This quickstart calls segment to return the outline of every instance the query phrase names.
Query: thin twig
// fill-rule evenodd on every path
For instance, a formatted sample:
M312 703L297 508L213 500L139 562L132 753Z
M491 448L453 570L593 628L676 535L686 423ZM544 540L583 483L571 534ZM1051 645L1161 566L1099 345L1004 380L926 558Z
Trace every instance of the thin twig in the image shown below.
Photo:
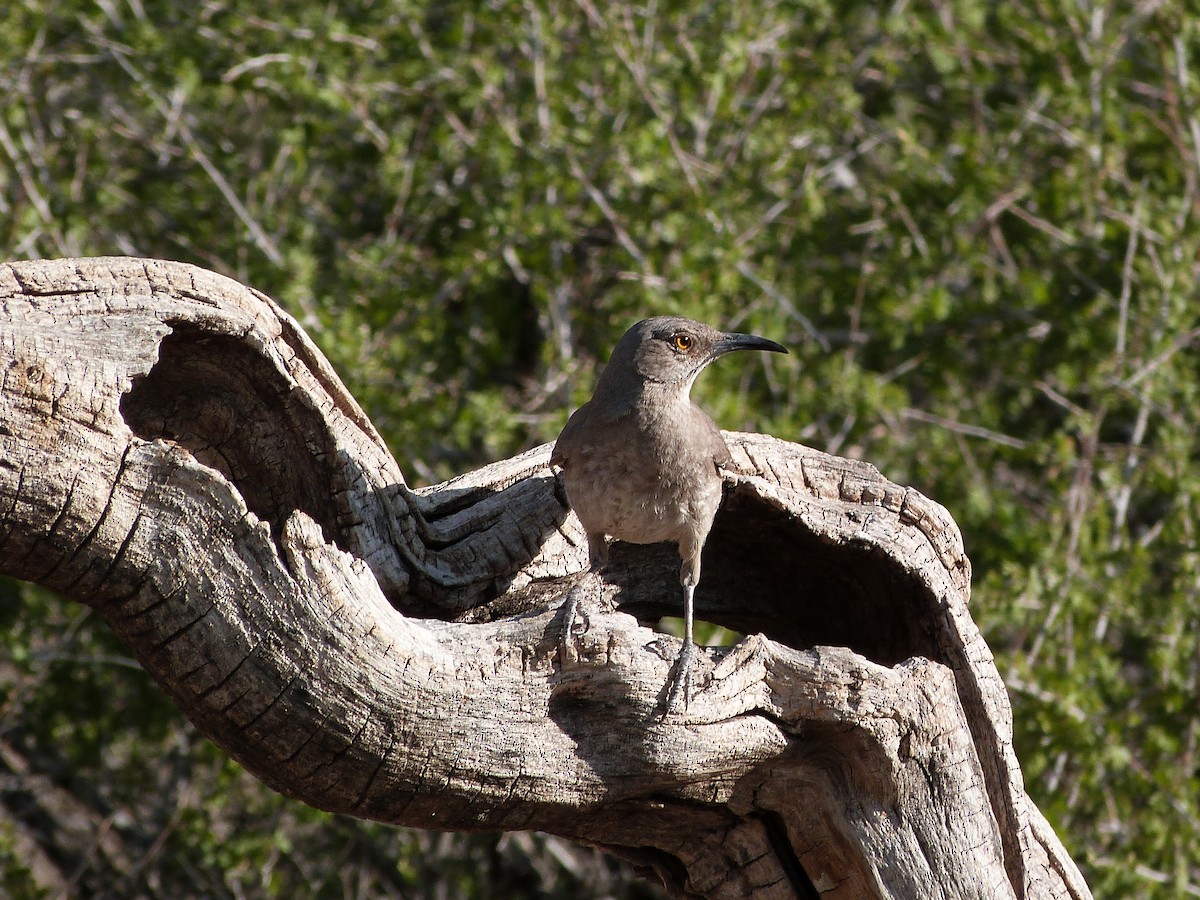
M737 271L753 283L774 300L787 314L800 323L805 332L827 353L830 349L830 343L823 333L817 329L811 320L802 314L788 298L768 282L760 277L745 260L739 260L736 264Z
M1128 389L1133 387L1153 372L1181 350L1189 346L1200 337L1200 326L1190 330L1179 336L1160 354L1152 359L1131 376L1123 382L1121 386Z
M1024 449L1029 446L1027 441L988 429L981 426L972 425L945 418L914 408L904 408L899 412L903 418L938 426L957 433L986 440L1017 449Z
M648 260L630 236L620 221L616 213L602 193L587 176L573 151L568 146L566 154L571 173L583 186L585 190L610 224L618 241L647 273L653 274Z
M1140 220L1143 194L1139 194L1135 203L1125 257L1122 270L1122 284L1118 302L1119 315L1116 345L1116 353L1119 360L1124 359L1128 319L1128 310L1132 289L1133 264L1136 256L1140 230Z
M256 245L275 265L283 265L283 255L275 244L237 196L224 176L204 151L183 116L173 116L170 107L150 85L143 73L128 59L126 49L102 36L94 27L90 27L94 41L109 51L117 63L142 90L165 121L173 123L180 137L195 161L207 175L250 233Z

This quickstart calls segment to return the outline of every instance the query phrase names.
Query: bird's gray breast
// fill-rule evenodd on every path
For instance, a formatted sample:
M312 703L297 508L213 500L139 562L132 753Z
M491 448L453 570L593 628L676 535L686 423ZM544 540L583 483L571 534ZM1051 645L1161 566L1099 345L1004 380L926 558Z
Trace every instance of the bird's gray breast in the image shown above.
M690 403L648 415L633 413L608 422L600 438L577 448L563 474L569 502L589 534L602 533L630 543L687 542L707 532L721 499L721 478L715 461L729 454L717 428L701 410Z

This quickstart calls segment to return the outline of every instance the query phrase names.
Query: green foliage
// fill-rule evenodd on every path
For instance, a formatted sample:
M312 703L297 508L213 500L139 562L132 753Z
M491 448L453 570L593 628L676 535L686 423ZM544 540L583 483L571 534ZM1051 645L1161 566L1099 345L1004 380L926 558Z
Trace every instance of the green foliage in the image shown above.
M1184 897L1200 891L1200 679L1197 610L1197 340L1199 21L1178 4L1016 2L824 2L601 4L556 2L104 3L28 0L11 4L0 37L0 244L11 257L124 253L185 259L223 271L280 299L303 321L388 438L413 481L434 481L554 436L620 332L641 315L674 310L788 342L794 355L723 362L697 383L696 395L726 427L761 430L869 461L947 505L962 527L975 568L975 612L1014 695L1017 747L1031 794L1061 832L1099 896ZM196 780L211 779L212 805L181 801L163 858L185 858L190 871L263 871L263 881L232 874L239 891L269 896L299 883L263 861L304 856L271 843L274 832L301 848L316 829L303 812L261 795L197 740L146 682L116 663L123 651L75 610L29 590L19 602L8 587L0 599L4 653L0 737L25 745L64 779L89 771L126 805L172 745ZM355 857L381 833L322 821ZM420 863L401 854L398 884Z

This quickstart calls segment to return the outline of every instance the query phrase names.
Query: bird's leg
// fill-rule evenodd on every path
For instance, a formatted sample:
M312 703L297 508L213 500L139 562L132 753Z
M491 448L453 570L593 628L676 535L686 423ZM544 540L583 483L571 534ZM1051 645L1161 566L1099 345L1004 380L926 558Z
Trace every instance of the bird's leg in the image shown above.
M682 709L686 711L690 703L692 682L692 671L697 651L693 638L694 594L700 571L700 552L699 548L685 552L682 547L683 559L680 576L684 591L684 634L683 643L675 665L673 680L667 700L666 711L668 715L677 710L682 699Z
M580 609L586 585L593 585L595 589L595 599L597 606L602 598L602 585L601 572L607 561L608 546L604 535L594 535L588 534L589 556L589 568L585 574L568 592L563 608L563 616L561 634L561 643L564 659L574 657L572 643L579 620L584 618L580 633L587 630L586 616L581 616Z

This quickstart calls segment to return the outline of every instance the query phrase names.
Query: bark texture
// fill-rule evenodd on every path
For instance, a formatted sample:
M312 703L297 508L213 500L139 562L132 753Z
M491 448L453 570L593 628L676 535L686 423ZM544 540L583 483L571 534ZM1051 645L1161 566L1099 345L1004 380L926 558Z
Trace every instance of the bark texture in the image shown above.
M744 474L731 478L705 553L696 615L752 635L733 648L706 651L695 698L687 713L663 718L662 702L677 644L637 621L679 611L674 548L615 546L601 597L578 577L587 564L586 542L548 467L548 445L425 490L411 490L373 427L298 325L265 296L214 273L174 262L115 258L11 263L0 268L0 570L56 589L98 611L197 726L275 789L323 809L389 822L441 829L539 829L599 845L651 867L678 893L709 897L1086 898L1089 889L1026 792L1012 746L1011 707L991 655L969 615L970 568L956 526L941 505L883 478L873 467L764 436L726 435ZM559 608L571 588L589 591L585 629L563 638Z

